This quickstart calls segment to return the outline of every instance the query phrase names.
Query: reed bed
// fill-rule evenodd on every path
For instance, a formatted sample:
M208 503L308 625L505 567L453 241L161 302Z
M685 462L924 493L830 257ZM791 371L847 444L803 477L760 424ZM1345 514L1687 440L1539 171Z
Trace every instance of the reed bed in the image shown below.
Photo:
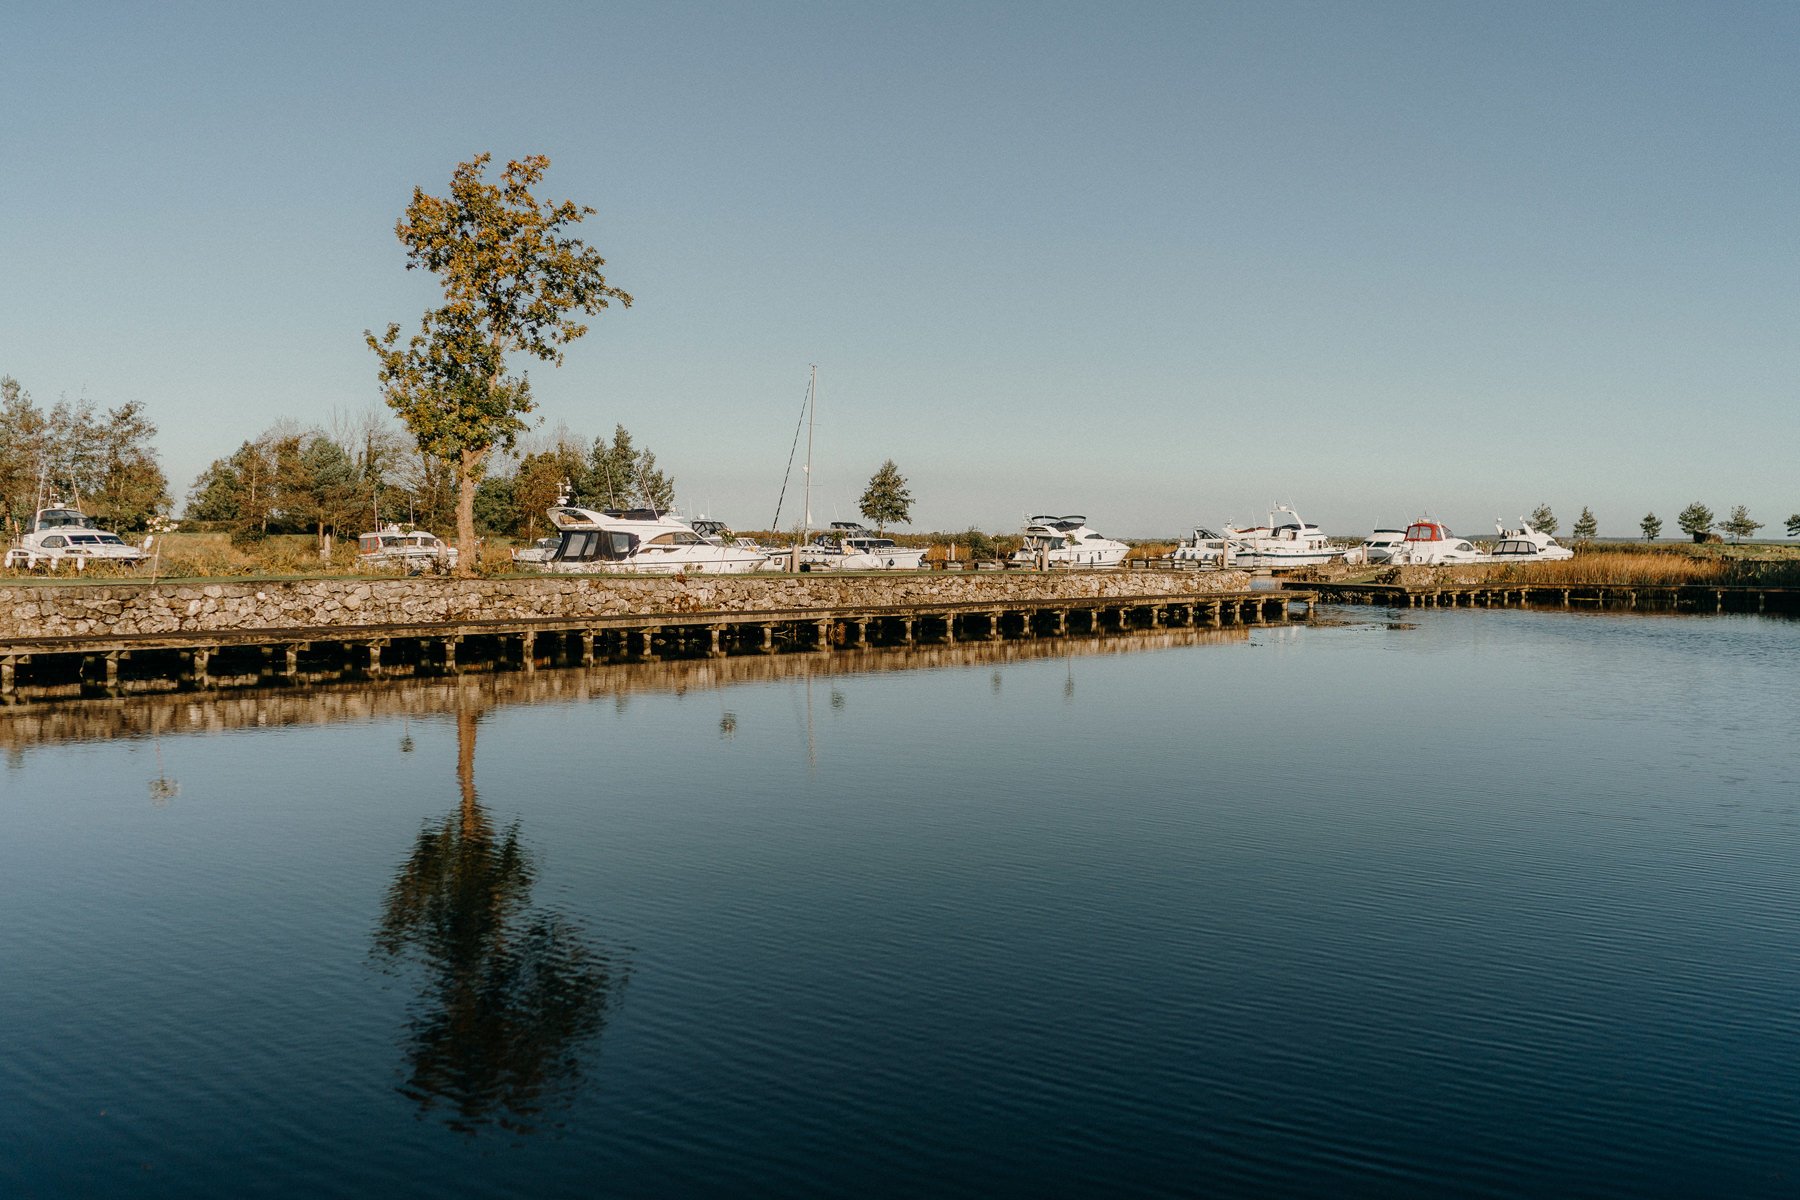
M1549 585L1663 586L1800 586L1800 559L1789 557L1750 557L1714 551L1690 551L1685 548L1601 547L1579 547L1574 559L1513 565L1494 574L1490 579Z

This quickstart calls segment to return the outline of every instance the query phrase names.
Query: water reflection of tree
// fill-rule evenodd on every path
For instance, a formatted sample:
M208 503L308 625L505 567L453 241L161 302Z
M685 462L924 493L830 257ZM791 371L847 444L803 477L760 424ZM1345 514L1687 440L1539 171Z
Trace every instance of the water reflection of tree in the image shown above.
M628 978L628 967L589 945L580 928L557 912L530 904L535 868L515 824L499 831L479 803L473 781L477 711L457 709L460 808L440 823L425 827L390 888L375 941L376 955L396 965L410 958L423 972L406 1039L406 1078L400 1090L427 1112L442 1104L450 1127L469 1134L490 1123L523 1133L536 1129L546 1112L567 1102L581 1081L583 1054L601 1032L611 1003Z

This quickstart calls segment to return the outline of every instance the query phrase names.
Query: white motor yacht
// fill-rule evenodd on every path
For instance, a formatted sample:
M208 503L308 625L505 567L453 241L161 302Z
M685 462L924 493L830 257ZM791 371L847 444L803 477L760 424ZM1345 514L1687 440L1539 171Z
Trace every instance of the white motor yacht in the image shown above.
M430 570L440 570L454 566L457 560L457 548L448 545L435 535L425 530L404 528L392 522L376 531L358 535L358 564L371 569L399 569L415 574Z
M799 570L804 571L831 570L915 570L921 567L926 549L900 547L892 539L880 536L857 522L832 522L830 531L818 535L799 551Z
M1125 543L1107 538L1088 527L1084 515L1056 516L1041 515L1029 518L1023 532L1023 546L1011 556L1008 565L1016 567L1044 566L1049 567L1118 567L1130 549Z
M1446 524L1428 517L1420 517L1408 525L1401 548L1388 560L1397 564L1455 564L1481 562L1484 557L1471 542L1454 534Z
M1492 562L1559 561L1574 558L1573 550L1558 543L1554 537L1536 529L1521 517L1521 528L1508 530L1499 521L1495 522L1499 540L1487 556Z
M1232 543L1232 565L1253 569L1283 569L1323 564L1341 556L1343 552L1330 544L1328 536L1316 525L1305 522L1290 506L1278 505L1272 510L1269 526L1239 529L1226 525L1224 533ZM1290 520L1282 521L1279 514L1285 514Z
M1189 567L1222 565L1230 545L1229 539L1218 533L1204 527L1195 527L1190 537L1182 539L1170 556L1171 563L1178 566Z
M511 553L511 561L516 565L532 567L541 567L552 559L562 540L558 536L536 538L529 546L514 549Z
M559 530L560 545L545 569L557 573L738 574L761 570L769 559L760 547L714 543L674 516L651 509L599 510L561 505L547 510L552 524Z
M36 511L30 528L4 556L4 566L12 567L59 569L66 563L81 571L90 562L102 561L130 565L139 563L150 557L144 549L129 544L116 534L100 529L91 518L74 506L54 504Z

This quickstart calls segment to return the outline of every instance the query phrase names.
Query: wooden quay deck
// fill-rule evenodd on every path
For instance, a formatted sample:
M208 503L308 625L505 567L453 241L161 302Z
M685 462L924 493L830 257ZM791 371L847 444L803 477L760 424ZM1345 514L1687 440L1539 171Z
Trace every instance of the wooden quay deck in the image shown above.
M1568 609L1572 608L1704 613L1800 613L1800 589L1780 587L1693 585L1603 585L1535 584L1497 581L1490 583L1443 585L1411 585L1356 582L1283 584L1304 590L1322 603L1374 605L1396 608L1467 607L1526 607Z
M38 637L0 636L0 703L183 690L284 686L362 679L584 666L595 663L753 654L826 653L841 649L1041 638L1167 628L1215 628L1283 623L1310 612L1310 592L1257 591L1183 595L1074 596L1013 601L922 602L756 611L678 611L599 616L493 619L140 633L89 632L76 636Z

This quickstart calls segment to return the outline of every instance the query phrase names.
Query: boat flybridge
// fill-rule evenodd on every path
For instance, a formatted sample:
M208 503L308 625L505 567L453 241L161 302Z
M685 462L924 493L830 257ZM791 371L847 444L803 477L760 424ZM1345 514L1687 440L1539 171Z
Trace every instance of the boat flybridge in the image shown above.
M653 509L619 509L599 510L563 505L547 509L551 524L559 531L560 545L543 569L554 573L737 574L761 570L768 561L765 550L755 547L709 539L675 516Z
M1573 550L1558 543L1554 537L1535 528L1521 517L1521 529L1507 529L1497 520L1496 527L1499 539L1487 557L1493 562L1558 561L1574 558Z
M1109 539L1089 528L1082 515L1060 516L1039 515L1029 518L1023 533L1023 545L1010 558L1008 565L1018 567L1038 566L1057 567L1118 567L1130 549L1125 543Z
M1233 565L1253 569L1283 569L1323 564L1341 556L1343 551L1331 545L1328 537L1317 525L1305 522L1290 506L1276 505L1271 512L1269 525L1242 529L1226 526L1223 533L1232 543ZM1290 520L1281 520L1282 513Z
M833 521L829 531L820 534L799 550L799 570L804 571L831 570L915 570L920 568L926 552L925 548L906 548L898 546L893 539L879 535L856 522Z
M79 571L90 562L102 561L135 566L150 556L142 548L128 544L116 534L100 529L93 519L74 506L54 504L36 511L29 529L4 556L4 566L58 570L65 563L70 563Z
M1429 517L1420 517L1408 525L1402 545L1389 560L1394 563L1419 564L1456 564L1481 562L1484 557L1471 542L1454 534L1446 524Z

